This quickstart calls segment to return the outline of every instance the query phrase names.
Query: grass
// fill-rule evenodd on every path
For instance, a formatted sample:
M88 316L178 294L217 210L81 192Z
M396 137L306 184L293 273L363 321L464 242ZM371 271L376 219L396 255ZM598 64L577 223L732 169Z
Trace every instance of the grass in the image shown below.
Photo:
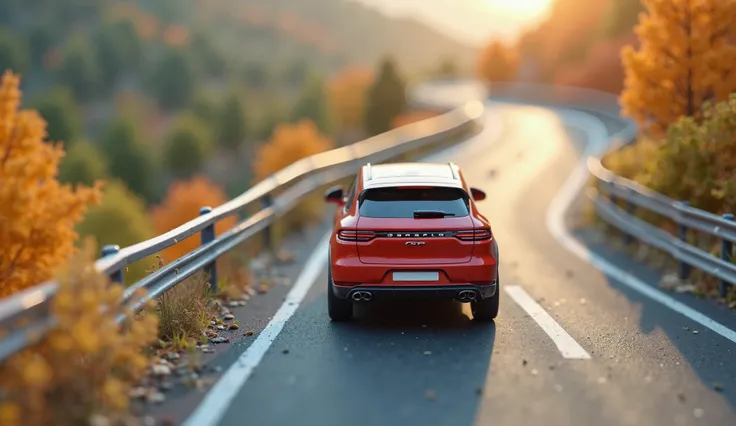
M159 318L159 338L164 341L172 343L175 349L183 350L195 345L203 329L207 326L214 311L211 304L212 298L209 291L209 283L204 272L200 271L167 292L157 299L157 311Z

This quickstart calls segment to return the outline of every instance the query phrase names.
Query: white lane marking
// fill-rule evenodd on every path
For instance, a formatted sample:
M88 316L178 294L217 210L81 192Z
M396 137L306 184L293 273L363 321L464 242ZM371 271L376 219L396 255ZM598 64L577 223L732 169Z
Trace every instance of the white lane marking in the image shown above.
M590 359L591 357L538 303L536 303L532 298L522 287L514 285L509 286L504 286L506 293L539 325L554 342L563 357L567 359Z
M736 343L736 332L696 310L686 305L619 268L601 257L591 252L570 233L565 223L565 215L577 196L587 183L587 179L589 174L586 163L588 156L597 158L605 152L609 139L608 133L602 122L590 114L562 109L557 109L563 117L565 122L570 125L578 128L587 134L588 144L580 163L558 193L548 210L546 220L549 231L558 242L577 256L602 271L608 276L651 299L683 315L691 320Z
M231 367L227 370L209 391L201 403L182 425L185 426L213 426L217 425L226 412L232 401L282 330L286 322L291 318L310 289L325 267L328 257L328 244L331 233L327 233L322 239L308 260L282 305L268 324L256 339Z
M273 342L282 330L286 322L291 318L325 266L328 256L327 246L332 232L324 236L317 248L324 247L313 252L282 305L268 324L255 340L239 358L222 376L208 392L204 399L190 416L185 421L181 426L216 426L223 416L234 398L263 358ZM484 127L483 132L470 138L466 141L426 156L422 161L431 161L444 155L448 155L458 149L458 145L466 146L470 143L480 140L486 141L490 139L492 143L496 142L502 131L502 120L492 113L486 116L487 121L493 125ZM491 131L490 138L487 131Z

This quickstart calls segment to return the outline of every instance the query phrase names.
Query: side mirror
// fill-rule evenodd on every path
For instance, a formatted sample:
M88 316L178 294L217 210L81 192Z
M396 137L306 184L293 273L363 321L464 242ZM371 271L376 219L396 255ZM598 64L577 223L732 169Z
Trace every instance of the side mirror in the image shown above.
M328 189L325 193L324 198L326 202L330 203L334 203L340 205L343 203L344 195L344 191L342 186L335 186Z
M474 200L477 201L481 201L485 199L486 197L486 193L480 189L471 187L470 190L471 190L471 194Z

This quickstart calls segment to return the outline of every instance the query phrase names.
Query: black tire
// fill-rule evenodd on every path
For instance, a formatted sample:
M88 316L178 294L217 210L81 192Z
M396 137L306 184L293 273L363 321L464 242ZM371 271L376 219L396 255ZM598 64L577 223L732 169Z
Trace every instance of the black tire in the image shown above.
M500 287L497 286L496 292L492 297L471 302L471 307L474 319L478 321L492 321L498 316L500 297Z
M496 292L492 297L471 302L471 311L472 309L474 319L483 322L492 321L497 317L499 309L500 299L500 276L497 268L496 275ZM494 249L497 265L499 260L497 242L494 246Z
M353 302L350 300L341 299L336 296L333 291L333 283L330 266L328 264L328 288L327 292L328 302L328 313L332 321L347 321L352 319L353 315Z

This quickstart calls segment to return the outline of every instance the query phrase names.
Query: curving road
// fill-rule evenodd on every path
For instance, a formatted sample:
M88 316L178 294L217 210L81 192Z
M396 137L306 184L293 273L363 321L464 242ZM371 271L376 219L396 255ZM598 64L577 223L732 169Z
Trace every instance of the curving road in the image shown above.
M203 399L175 407L187 426L253 426L472 425L735 425L736 417L736 316L706 301L662 293L656 287L657 274L632 261L589 232L568 231L569 207L574 214L585 176L580 164L585 155L599 153L606 148L608 129L598 118L579 112L505 103L489 103L484 130L467 141L432 155L426 161L454 161L463 169L467 179L490 195L481 205L491 221L501 249L501 312L495 324L474 324L467 308L455 303L380 305L362 306L354 323L332 324L326 314L326 245L322 241L305 261L303 270L273 318L252 343L233 349L223 356L223 374ZM454 90L448 85L425 96L457 103L474 94L471 89Z

